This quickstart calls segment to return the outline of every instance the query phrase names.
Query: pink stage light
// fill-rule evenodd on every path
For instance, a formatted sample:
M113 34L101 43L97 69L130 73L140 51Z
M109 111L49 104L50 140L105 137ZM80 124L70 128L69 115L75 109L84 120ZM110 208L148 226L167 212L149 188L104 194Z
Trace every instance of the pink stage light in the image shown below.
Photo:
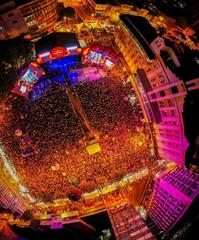
M74 50L78 48L77 46L73 46L71 47L67 47L67 50Z
M41 54L40 53L39 58L41 58L46 57L50 55L50 52L46 52Z

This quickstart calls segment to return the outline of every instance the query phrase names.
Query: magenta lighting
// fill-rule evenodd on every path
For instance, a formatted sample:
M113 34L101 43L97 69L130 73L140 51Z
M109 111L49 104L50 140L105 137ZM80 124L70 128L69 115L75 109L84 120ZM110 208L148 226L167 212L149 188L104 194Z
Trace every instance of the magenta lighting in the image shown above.
M50 54L50 52L46 52L39 55L40 58L49 56Z
M78 48L77 46L73 46L71 47L67 47L67 50L74 50Z

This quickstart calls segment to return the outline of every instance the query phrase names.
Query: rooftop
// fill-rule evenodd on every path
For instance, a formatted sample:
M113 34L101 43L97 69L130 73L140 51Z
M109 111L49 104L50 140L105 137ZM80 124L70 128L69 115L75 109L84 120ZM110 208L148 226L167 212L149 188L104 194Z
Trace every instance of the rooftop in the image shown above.
M48 50L50 51L53 48L57 46L63 46L67 47L78 46L79 48L79 43L77 39L75 34L73 33L53 33L51 34L50 34L40 40L36 42L36 52L39 53L44 52Z
M127 15L124 14L120 16L120 18L121 20L132 33L138 40L144 49L146 53L150 59L154 59L155 57L155 56L150 46L150 45L152 42L158 35L155 30L148 21L144 18L139 16Z
M134 3L130 0L96 0L94 1L98 4L103 4L118 5L123 4L134 5Z

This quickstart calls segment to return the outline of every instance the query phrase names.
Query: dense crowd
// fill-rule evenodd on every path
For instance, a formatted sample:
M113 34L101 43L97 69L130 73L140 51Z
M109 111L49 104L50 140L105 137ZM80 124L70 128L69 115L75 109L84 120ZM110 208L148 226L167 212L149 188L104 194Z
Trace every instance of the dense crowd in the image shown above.
M114 182L121 179L126 174L135 172L149 165L151 162L147 140L145 136L145 132L137 132L137 126L143 125L143 118L140 107L136 104L133 108L128 100L127 96L131 90L130 84L125 86L114 74L115 70L107 72L107 76L95 81L81 82L74 87L86 115L94 132L99 136L99 143L102 151L94 155L89 155L86 150L85 137L81 123L75 113L70 101L69 97L63 89L54 92L30 104L24 99L20 97L11 97L12 114L7 121L7 126L3 132L1 138L5 145L5 149L13 163L23 183L37 200L53 199L66 197L67 189L73 184L79 187L86 183L91 186L91 190ZM32 156L24 157L20 154L26 146L26 140L34 152ZM15 134L16 129L21 129L23 133L19 138Z

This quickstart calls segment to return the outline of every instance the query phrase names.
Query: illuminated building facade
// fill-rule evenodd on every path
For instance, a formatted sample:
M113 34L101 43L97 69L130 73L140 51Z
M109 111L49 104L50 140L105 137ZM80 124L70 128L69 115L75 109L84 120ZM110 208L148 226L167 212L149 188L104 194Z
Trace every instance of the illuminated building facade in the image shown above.
M25 210L27 206L25 199L20 195L19 191L10 180L11 179L6 179L9 177L3 172L2 165L0 168L0 205L6 209L8 209L12 211L14 213L22 214ZM2 161L1 157L0 160L0 161ZM2 163L0 162L0 163L1 165Z
M28 32L28 28L25 21L24 20L23 16L20 13L20 11L16 6L15 2L11 0L12 1L1 1L0 6L0 39L2 39L2 40L16 37L23 33L27 33Z
M47 32L52 30L52 27L54 23L58 20L58 16L57 1L55 0L49 0L51 1L43 0L36 0L29 2L28 0L26 4L19 5L19 9L28 27L30 32L33 36L38 35L38 36L42 33L47 33Z
M153 191L149 199L148 208L148 213L151 218L156 225L162 230L166 232L170 231L174 226L181 218L190 206L194 199L197 197L199 189L199 176L188 170L182 168L178 168L170 173L160 178L156 178L154 186Z
M134 240L143 239L147 239L151 240L155 239L143 220L140 216L132 207L129 203L124 203L108 208L108 212L115 235L117 240L124 239L136 239Z
M89 20L89 19L91 20L94 15L92 14L94 14L94 10L93 6L88 3L87 0L77 0L79 1L74 0L70 1L72 0L58 0L59 3L63 3L63 4L65 8L70 7L74 8L76 13L79 17L80 18L83 20Z
M5 1L1 3L0 8L0 38L3 39L13 38L18 36L24 33L24 34L29 33L35 38L41 35L49 32L53 30L53 24L57 23L58 17L58 9L56 0L49 0L51 1L44 0L38 1L40 0L26 1L16 1Z
M121 15L120 19L120 31L116 37L115 42L123 55L131 76L130 79L139 92L140 100L143 104L143 109L149 121L154 127L159 155L163 158L175 162L180 166L184 165L185 154L188 144L184 132L184 125L182 117L184 99L187 92L186 84L191 80L196 81L196 75L189 75L183 72L184 65L177 56L176 47L158 35L154 29L147 20L141 17L126 15ZM141 29L145 29L146 31L141 32Z
M0 199L0 203L4 208L9 209L13 212L15 212L21 214L25 211L26 207L22 198L22 197L19 196L19 194L15 193L12 189L7 186L7 183L6 183L1 180L0 181L0 192L1 190Z
M119 16L122 12L124 14L131 13L136 14L136 11L133 10L133 6L126 4L123 1L119 2L114 1L107 3L107 1L93 0L72 1L68 0L58 0L58 2L63 2L64 6L65 7L70 6L74 8L78 16L83 20L91 21L94 19L99 19L103 20L109 18L113 20L118 20Z
M95 9L95 13L97 17L102 16L102 15L108 17L117 17L122 13L129 13L133 11L133 6L125 4L125 2L121 1L122 2L116 1L109 1L109 3L106 2L108 1L94 0L87 0L90 5Z

